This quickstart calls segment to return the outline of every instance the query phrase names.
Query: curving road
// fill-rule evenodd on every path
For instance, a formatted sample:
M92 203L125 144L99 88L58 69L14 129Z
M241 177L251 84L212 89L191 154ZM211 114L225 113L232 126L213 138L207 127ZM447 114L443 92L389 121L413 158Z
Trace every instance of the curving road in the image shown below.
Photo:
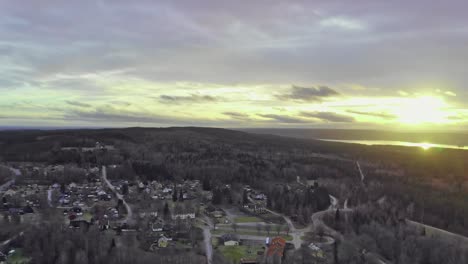
M0 166L9 169L12 173L13 171L13 178L5 183L1 185L0 186L0 192L4 192L5 191L11 186L15 184L16 180L16 178L22 175L21 171L18 169L17 169L3 165L0 165Z
M24 232L21 232L16 235L12 237L11 238L4 241L0 243L0 246L3 247L7 246L14 240L19 237L24 235Z
M356 162L361 178L361 182L363 183L365 179L365 177L364 173L363 173L359 162L357 160Z
M281 214L267 209L265 210L275 215L282 217L288 225L290 230L289 234L292 236L293 240L291 241L295 248L295 249L299 249L303 243L303 241L301 237L303 237L305 233L309 230L308 228L300 230L295 228L295 227L291 219L283 214Z
M102 166L102 177L104 181L108 187L114 193L118 199L122 200L125 207L127 211L127 216L120 222L126 223L130 223L128 222L132 221L133 213L131 208L125 200L124 196L118 192L117 191L116 189L110 182L107 178L107 168L104 166Z

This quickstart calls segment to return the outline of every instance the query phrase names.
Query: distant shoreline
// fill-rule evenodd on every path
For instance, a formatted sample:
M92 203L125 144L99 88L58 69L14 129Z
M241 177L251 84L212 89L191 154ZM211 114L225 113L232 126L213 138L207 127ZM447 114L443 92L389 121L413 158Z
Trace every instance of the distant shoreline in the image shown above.
M419 142L421 143L412 142L385 140L353 140L331 139L324 139L315 139L318 140L332 142L346 143L351 144L357 144L371 146L397 146L412 147L416 147L425 149L438 148L452 149L463 150L468 150L468 146L459 146L444 144L437 144L426 142Z

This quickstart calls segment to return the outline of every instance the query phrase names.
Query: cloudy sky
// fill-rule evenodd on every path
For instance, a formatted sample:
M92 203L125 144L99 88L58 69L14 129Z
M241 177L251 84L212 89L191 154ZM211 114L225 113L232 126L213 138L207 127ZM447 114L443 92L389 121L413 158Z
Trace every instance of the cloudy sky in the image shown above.
M311 127L422 129L468 129L468 5L466 1L392 0L362 0L344 1L322 0L289 1L269 0L243 1L212 0L196 1L158 0L146 1L110 0L106 1L0 0L0 126L170 126L187 125L227 127Z

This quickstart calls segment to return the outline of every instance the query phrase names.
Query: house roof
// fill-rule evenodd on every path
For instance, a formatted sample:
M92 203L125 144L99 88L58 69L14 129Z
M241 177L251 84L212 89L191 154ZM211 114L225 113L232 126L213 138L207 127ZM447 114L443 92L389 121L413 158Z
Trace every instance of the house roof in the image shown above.
M231 241L239 241L239 239L237 235L233 234L223 234L221 237L221 238L224 242Z
M267 251L267 256L277 256L282 257L283 255L286 244L286 240L284 238L280 237L277 237L272 239L269 247Z

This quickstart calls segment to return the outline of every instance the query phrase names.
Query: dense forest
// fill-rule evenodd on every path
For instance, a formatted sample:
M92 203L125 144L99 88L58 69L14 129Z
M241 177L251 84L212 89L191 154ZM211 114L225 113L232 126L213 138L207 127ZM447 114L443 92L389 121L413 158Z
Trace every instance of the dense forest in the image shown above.
M267 194L269 208L293 217L298 223L307 224L312 213L326 209L330 205L329 194L339 197L342 205L346 199L350 207L361 208L347 219L353 223L346 231L337 223L330 223L356 243L366 243L388 259L400 263L441 263L426 261L433 247L428 238L412 230L406 230L404 238L398 234L404 227L398 221L406 218L459 234L468 235L468 187L465 161L468 157L468 152L459 150L433 149L426 151L415 148L400 147L366 146L264 135L222 129L202 128L130 128L123 129L0 132L0 160L11 164L25 162L51 164L74 164L95 166L121 164L118 168L109 171L109 178L114 179L153 181L164 181L200 180L206 188L213 191L215 198L219 193L219 203L233 203L233 194L218 188L226 184L247 184ZM305 188L300 192L291 192L287 187L299 177L304 181L317 179L320 185L313 188ZM84 176L79 170L69 171L61 181L80 181ZM115 149L95 152L79 150L95 146L96 142L106 145L112 145ZM80 248L87 244L86 239L77 237L73 242L56 247ZM81 250L64 256L52 256L57 260L80 259ZM355 162L360 161L366 178L362 180ZM461 263L463 254L451 248L460 258L448 263ZM40 252L38 245L31 244L28 249L32 252ZM411 255L409 244L418 248L417 255ZM391 206L383 209L375 206L382 201ZM44 229L33 232L52 232L46 236L54 236L53 230ZM111 250L112 241L100 243ZM47 176L57 181L61 176L51 174ZM387 237L375 237L375 233L387 234ZM361 218L364 214L372 215L372 218ZM110 256L124 258L116 252ZM441 250L450 247L440 243ZM390 220L383 220L388 215ZM93 254L86 250L86 254Z

